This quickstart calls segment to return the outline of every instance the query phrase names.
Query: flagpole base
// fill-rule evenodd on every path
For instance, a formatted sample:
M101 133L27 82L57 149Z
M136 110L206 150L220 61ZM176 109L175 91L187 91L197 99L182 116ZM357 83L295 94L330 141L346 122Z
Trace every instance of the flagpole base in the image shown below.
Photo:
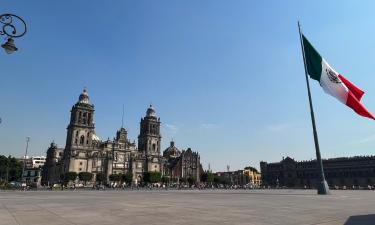
M319 181L317 185L317 191L319 195L326 195L330 194L329 186L328 185L326 181L327 180L321 180L323 181Z

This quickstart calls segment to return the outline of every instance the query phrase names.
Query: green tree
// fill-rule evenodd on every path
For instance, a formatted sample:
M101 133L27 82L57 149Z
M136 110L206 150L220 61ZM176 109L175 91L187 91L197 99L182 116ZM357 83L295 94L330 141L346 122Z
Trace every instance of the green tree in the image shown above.
M93 176L93 174L89 172L81 172L78 174L79 180L86 182L85 183L86 186L87 181L91 181L91 180Z
M22 176L23 164L21 161L13 157L9 156L7 157L3 155L0 155L0 180L11 181L15 181L20 180Z
M210 172L205 172L203 173L202 173L201 177L201 181L205 183L210 183L214 182L214 174Z
M121 180L121 176L118 174L113 174L109 175L109 180L112 181L120 181Z
M214 175L214 179L213 180L215 184L221 184L221 182L222 178L220 176Z
M170 179L169 178L169 177L164 176L161 178L161 182L167 184L168 184Z
M197 180L196 177L192 176L187 178L187 182L188 182L190 186L194 184L195 184L196 180Z
M9 169L9 161L7 157L3 155L0 155L0 180L7 181L8 181Z
M231 182L229 177L224 176L222 177L221 178L220 183L224 185L229 185Z
M151 183L157 183L161 181L161 173L159 172L150 172L150 179Z
M145 172L143 175L143 179L145 183L157 183L161 181L161 173L159 172Z
M210 183L214 182L214 174L210 172L208 172L207 182Z
M77 177L77 173L75 172L68 172L64 174L62 178L63 178L64 182L64 183L68 183L70 181L75 181Z
M96 176L96 182L99 182L99 186L100 185L104 182L105 182L107 178L105 174L101 172L99 173L97 173Z
M201 181L205 183L207 182L208 178L208 172L203 172L201 175Z
M188 180L184 177L183 176L180 180L180 183L186 183L187 181Z
M124 174L121 174L121 180L127 184L128 185L130 185L132 183L133 179L133 173L129 172L128 172Z

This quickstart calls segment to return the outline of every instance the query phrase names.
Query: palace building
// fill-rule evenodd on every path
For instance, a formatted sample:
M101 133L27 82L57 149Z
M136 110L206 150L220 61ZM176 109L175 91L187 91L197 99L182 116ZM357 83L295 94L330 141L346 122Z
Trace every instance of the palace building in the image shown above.
M60 182L62 174L69 172L89 172L93 174L93 182L99 172L106 174L108 180L110 175L131 172L133 176L134 183L141 183L144 172L159 172L165 176L177 176L181 177L189 175L199 178L201 168L199 155L194 153L189 149L183 154L175 155L172 157L183 162L184 170L182 170L181 163L171 164L170 157L160 155L161 149L160 118L157 117L155 109L150 105L140 123L140 132L138 136L138 145L128 139L127 130L122 127L116 132L116 137L112 140L103 141L95 134L94 111L94 105L90 103L89 96L85 88L80 95L77 103L72 106L70 117L70 122L67 128L67 134L65 148L58 148L56 144L52 142L47 151L47 157L45 165L43 169L43 177L42 182L45 184L51 184ZM179 171L183 171L172 175L171 171ZM188 175L185 171L189 171Z
M375 156L356 156L354 157L348 157L334 158L323 160L323 164L326 180L331 188L362 188L370 186L375 186ZM266 186L277 187L312 188L316 188L316 185L319 179L316 160L304 161L296 161L289 157L285 157L282 161L274 163L260 162L262 180L262 184Z

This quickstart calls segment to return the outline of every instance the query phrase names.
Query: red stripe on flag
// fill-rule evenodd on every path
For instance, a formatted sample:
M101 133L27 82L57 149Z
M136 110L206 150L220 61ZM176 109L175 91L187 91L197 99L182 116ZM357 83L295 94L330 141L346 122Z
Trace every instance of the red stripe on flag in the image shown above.
M346 105L353 109L356 113L362 116L370 118L375 120L375 117L369 112L367 110L359 101L351 91L349 91L347 100Z
M362 96L363 96L364 92L364 91L361 90L345 78L340 74L338 76L339 78L343 83L349 90L349 91L353 93L353 94L358 100L359 101L360 101Z

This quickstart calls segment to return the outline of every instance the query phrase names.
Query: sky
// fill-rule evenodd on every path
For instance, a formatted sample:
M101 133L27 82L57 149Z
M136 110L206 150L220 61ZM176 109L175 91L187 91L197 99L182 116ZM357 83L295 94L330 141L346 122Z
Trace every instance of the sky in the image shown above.
M124 104L124 124L131 140L136 140L139 133L139 123L149 104L153 105L162 123L162 149L167 148L172 138L179 149L191 148L200 153L203 168L207 169L209 163L213 171L225 171L228 164L231 170L241 169L247 166L259 167L259 161L277 162L287 155L297 160L315 159L315 153L297 21L301 21L303 33L333 68L366 92L362 101L369 111L375 113L375 79L373 66L375 57L375 30L374 1L255 1L193 0L189 1L163 0L105 1L83 0L49 1L45 0L1 0L0 13L10 12L22 17L29 27L26 36L14 40L19 50L11 56L0 50L0 118L0 154L22 156L26 146L26 137L30 135L29 155L44 155L52 140L60 147L64 147L71 108L77 101L80 94L85 86L95 107L96 134L102 139L113 138L117 129L121 127L122 108ZM316 81L310 81L322 158L373 155L375 151L375 121L356 115L352 110L324 92Z

